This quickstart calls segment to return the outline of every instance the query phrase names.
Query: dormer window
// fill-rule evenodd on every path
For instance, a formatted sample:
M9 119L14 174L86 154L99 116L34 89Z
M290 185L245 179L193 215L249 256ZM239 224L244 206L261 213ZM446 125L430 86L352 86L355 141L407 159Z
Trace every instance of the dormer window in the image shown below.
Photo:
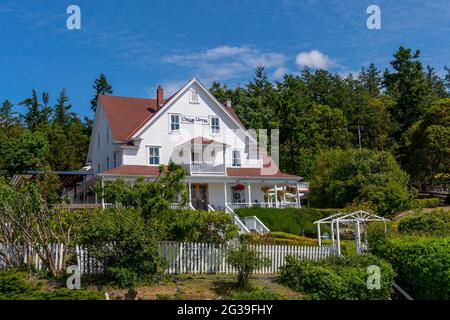
M191 89L189 95L189 102L194 104L198 104L199 103L199 99L198 94L195 90Z

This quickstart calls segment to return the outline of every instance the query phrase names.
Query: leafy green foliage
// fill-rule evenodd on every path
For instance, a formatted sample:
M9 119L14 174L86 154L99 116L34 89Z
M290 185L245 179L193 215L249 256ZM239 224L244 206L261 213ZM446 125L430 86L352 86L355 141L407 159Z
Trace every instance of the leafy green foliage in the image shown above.
M78 240L83 245L87 247L91 256L95 258L103 267L106 278L122 287L132 287L140 283L152 281L154 276L159 270L160 263L157 252L158 231L153 221L144 219L140 210L134 209L108 209L93 211L91 216L82 230Z
M405 134L406 148L408 158L405 160L405 168L411 175L416 184L423 183L429 185L439 181L439 177L446 177L450 176L450 99L442 99L434 102L431 107L420 120L413 124Z
M253 250L245 243L242 243L237 249L233 249L228 252L227 263L238 271L237 285L241 288L248 288L250 285L250 275L255 271L265 266L268 266L271 262L269 258L262 257L260 253Z
M436 209L432 211L422 211L405 217L401 219L398 225L398 232L404 234L414 234L442 236L450 236L450 211L442 209Z
M142 177L137 179L133 184L125 182L124 179L118 179L110 182L106 182L103 187L99 184L95 185L95 190L98 194L102 194L106 201L113 204L118 207L135 207L142 208L143 215L147 218L161 217L167 215L170 203L179 202L181 207L187 202L187 189L184 180L185 172L183 168L171 162L168 166L160 166L160 174L155 181L149 182L145 181Z
M30 274L20 271L12 269L5 269L0 271L0 300L95 300L102 299L101 295L96 292L88 290L71 290L64 288L58 288L51 290L44 288L44 281L30 277Z
M232 216L228 213L222 212L220 211L212 212L197 210L174 210L169 213L168 220L166 224L168 228L166 239L169 240L199 242L224 243L235 238L238 234L238 227L234 224Z
M368 203L381 215L391 214L398 210L407 209L412 205L413 194L408 188L409 179L407 174L403 172L390 153L386 152L380 152L364 149L350 149L346 150L336 149L321 152L317 157L312 172L310 183L310 200L313 205L324 207L344 207L354 203L359 204Z
M313 222L329 215L343 211L343 209L327 209L305 208L288 208L284 209L266 208L260 208L254 207L252 208L246 208L236 209L236 213L241 217L252 216L256 216L273 232L284 232L296 235L303 235L301 234L314 235L317 233L317 229Z
M339 300L356 299L360 300L379 299L387 299L390 297L391 289L393 283L394 273L390 265L377 257L369 255L361 255L357 256L352 256L334 257L316 261L301 261L297 260L293 257L288 257L286 265L281 267L280 276L280 281L297 291L307 293L312 299L329 300ZM368 276L367 267L371 265L376 265L380 267L381 278L380 280L381 290L371 290L367 288L367 278Z
M435 208L439 206L441 202L441 199L439 198L425 198L421 199L415 199L413 206L416 209L431 208Z
M395 236L391 237L387 237L383 240L374 241L370 242L371 252L391 263L394 269L398 275L396 281L403 289L415 299L450 299L450 237L440 238L409 236Z

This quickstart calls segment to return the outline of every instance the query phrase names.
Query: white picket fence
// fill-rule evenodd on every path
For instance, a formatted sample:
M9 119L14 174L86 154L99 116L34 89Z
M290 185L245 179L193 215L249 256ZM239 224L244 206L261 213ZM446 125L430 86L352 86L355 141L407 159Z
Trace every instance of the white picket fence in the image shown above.
M220 244L204 243L176 242L165 241L158 244L158 249L159 255L166 261L166 268L165 272L171 274L194 273L221 273L225 274L238 272L234 268L227 264L226 259L228 252L234 247ZM257 271L256 273L263 274L269 274L278 272L278 269L286 263L286 256L290 255L302 260L319 260L336 254L331 246L301 246L279 245L266 245L250 244L250 248L260 253L262 257L271 259L271 264Z
M227 264L226 258L230 250L237 247L232 245L205 243L163 241L158 243L158 253L165 263L166 268L165 272L169 274L194 273L211 273L232 274L237 272L234 268ZM249 244L250 248L260 253L262 257L271 259L271 264L257 271L256 273L263 274L269 274L278 272L278 269L286 263L285 257L289 255L301 260L318 260L337 254L331 245L311 246L269 245ZM35 250L30 246L24 243L19 252L13 250L14 247L0 243L0 251L16 261L29 266L36 270L43 270L45 267L41 259ZM89 254L89 250L77 245L75 249L76 260L81 274L95 274L102 273L103 270L100 264ZM62 270L64 258L67 253L66 247L62 244L50 244L49 249L54 259L57 270ZM4 262L0 257L0 269L5 266Z
M14 261L17 265L21 264L32 268L35 270L44 270L45 268L43 262L36 249L35 249L30 245L26 243L23 244L18 251L16 246L0 243L0 252L9 260ZM90 257L88 250L78 245L75 247L76 253L77 264L81 273L101 273L102 269L100 265L96 262L94 258ZM63 243L57 244L55 243L48 246L50 253L55 264L56 270L59 271L64 268L63 263L65 257L68 251ZM0 259L0 269L5 267L5 262L1 256ZM41 248L39 252L43 252L43 248Z

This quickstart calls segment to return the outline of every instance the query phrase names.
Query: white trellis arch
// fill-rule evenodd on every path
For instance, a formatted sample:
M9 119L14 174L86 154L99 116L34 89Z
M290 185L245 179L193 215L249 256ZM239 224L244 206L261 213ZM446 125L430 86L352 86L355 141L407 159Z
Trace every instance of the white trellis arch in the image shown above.
M333 246L336 247L337 245L337 252L339 256L341 254L340 243L340 224L350 224L354 223L356 226L356 239L357 252L360 253L361 251L361 224L368 224L369 222L378 221L384 222L385 226L385 233L386 231L386 222L389 220L369 212L361 210L349 213L340 212L314 222L317 226L317 231L318 243L321 247L321 237L320 224L329 224L331 227L331 237ZM335 238L335 232L336 234L336 241Z

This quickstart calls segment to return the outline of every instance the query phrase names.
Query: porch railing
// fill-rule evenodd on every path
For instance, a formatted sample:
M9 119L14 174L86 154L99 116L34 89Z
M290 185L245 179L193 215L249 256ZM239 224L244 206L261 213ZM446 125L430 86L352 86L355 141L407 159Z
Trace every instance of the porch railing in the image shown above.
M251 203L227 203L228 206L233 209L244 208L258 207L261 208L296 208L298 207L297 202L277 202L279 203L271 202L253 202Z

